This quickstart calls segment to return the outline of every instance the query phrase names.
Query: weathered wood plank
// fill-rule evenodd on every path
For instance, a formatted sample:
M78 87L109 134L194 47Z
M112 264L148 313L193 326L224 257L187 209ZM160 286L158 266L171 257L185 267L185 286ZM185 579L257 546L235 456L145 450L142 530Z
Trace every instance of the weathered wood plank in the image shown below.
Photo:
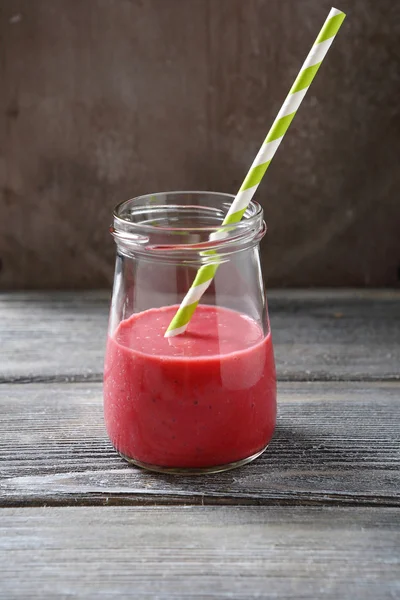
M345 380L400 379L400 290L394 291L323 290L301 291L292 290L269 292L271 317L278 374L282 380Z
M300 291L286 290L269 292L271 321L273 330L278 376L281 380L394 379L400 378L400 291ZM101 380L108 313L109 291L74 293L3 293L0 297L0 327L1 337L0 360L0 381L63 380Z
M150 474L130 466L117 456L107 439L103 423L101 384L50 384L0 385L0 428L2 432L0 443L0 496L3 506L13 506L78 503L85 504L167 502L268 504L284 502L295 504L325 503L400 505L400 383L394 382L361 384L354 383L283 383L279 389L279 416L277 432L267 452L255 462L238 470L206 477L179 477Z
M84 380L89 379L100 380L102 376L103 360L107 331L107 324L110 296L110 292L48 292L40 293L24 292L0 295L0 315L1 339L0 358L1 381L57 380Z
M101 507L78 508L4 509L0 512L0 598L6 600L17 598L68 598L72 597L97 598L128 598L133 594L138 598L230 598L247 600L251 598L302 599L314 598L363 600L390 599L399 597L400 529L398 509L350 508L219 507Z

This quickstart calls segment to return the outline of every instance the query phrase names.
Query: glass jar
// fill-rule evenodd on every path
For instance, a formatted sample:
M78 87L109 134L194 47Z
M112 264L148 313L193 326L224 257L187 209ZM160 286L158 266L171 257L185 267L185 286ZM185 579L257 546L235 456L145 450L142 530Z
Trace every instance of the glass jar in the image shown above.
M171 192L143 196L126 201L116 207L111 231L117 244L117 252L104 373L104 405L106 426L111 442L123 458L136 465L158 472L189 473L218 472L251 462L265 450L273 434L276 420L276 380L273 350L259 255L259 244L266 231L262 209L258 203L252 201L239 224L220 227L233 199L232 195L209 192ZM171 338L163 335L201 266L210 262L218 265L214 278L204 293L184 333Z

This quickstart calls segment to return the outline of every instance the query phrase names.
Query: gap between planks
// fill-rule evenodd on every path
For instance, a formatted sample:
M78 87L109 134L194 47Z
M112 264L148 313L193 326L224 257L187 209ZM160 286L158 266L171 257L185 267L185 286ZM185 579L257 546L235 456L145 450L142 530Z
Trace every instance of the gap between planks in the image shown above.
M243 498L228 496L215 497L207 496L174 496L123 494L111 494L106 496L100 493L84 493L86 494L48 497L44 500L41 496L36 497L0 499L0 509L13 508L25 508L58 507L62 508L73 507L159 507L168 506L180 507L198 506L221 507L225 506L240 507L283 507L326 508L330 507L400 509L400 501L383 496L373 498L366 496L336 495L332 494L323 498L300 498L296 496L292 500L284 497L256 498Z
M348 376L312 375L303 376L299 375L278 376L278 383L327 383L331 382L368 383L388 383L400 381L400 375L386 376L362 375ZM35 376L29 377L25 376L7 377L0 376L0 385L7 384L16 384L18 385L44 383L42 384L55 384L53 383L68 384L102 383L103 379L102 374L90 374L86 375L78 374L77 375L59 376Z

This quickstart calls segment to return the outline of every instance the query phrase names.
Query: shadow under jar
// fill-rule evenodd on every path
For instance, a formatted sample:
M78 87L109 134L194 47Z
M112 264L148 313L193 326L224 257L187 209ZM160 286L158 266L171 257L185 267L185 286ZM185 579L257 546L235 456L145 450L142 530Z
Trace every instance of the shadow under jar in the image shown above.
M116 450L131 463L154 471L180 473L202 473L223 471L250 462L265 450L273 434L276 420L276 380L273 350L259 255L259 244L266 230L261 207L255 202L251 202L241 222L220 228L233 200L232 195L208 192L172 192L143 196L129 200L116 207L111 230L117 245L117 253L104 373L104 407L107 432ZM215 276L200 300L184 334L166 338L164 334L200 267L209 263L219 264Z

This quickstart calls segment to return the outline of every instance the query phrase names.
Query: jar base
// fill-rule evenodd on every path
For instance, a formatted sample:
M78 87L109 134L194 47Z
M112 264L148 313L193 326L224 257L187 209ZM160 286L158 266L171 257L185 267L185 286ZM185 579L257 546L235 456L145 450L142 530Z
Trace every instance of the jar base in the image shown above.
M250 456L233 462L220 465L201 468L181 467L165 467L156 465L152 465L129 457L120 452L118 452L121 457L128 462L133 465L152 472L177 475L199 475L219 473L241 467L253 461L266 451L268 444L261 449L261 450Z

